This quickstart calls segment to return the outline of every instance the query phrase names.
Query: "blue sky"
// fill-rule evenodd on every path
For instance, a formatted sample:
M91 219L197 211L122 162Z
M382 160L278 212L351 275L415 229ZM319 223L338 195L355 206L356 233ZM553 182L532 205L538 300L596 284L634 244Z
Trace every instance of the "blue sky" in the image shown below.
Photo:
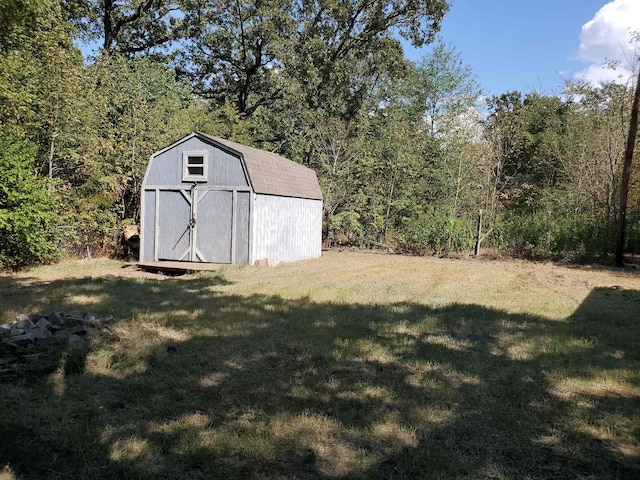
M603 67L607 59L620 60L624 65L626 56L630 57L629 29L640 30L640 0L508 0L450 0L451 8L444 20L440 34L445 43L451 44L461 56L464 63L471 67L486 95L496 95L514 90L523 92L538 91L544 94L559 94L565 80L585 79L595 84L609 80L626 80L625 70L613 72ZM406 55L415 62L429 52L429 46L417 50L405 47Z

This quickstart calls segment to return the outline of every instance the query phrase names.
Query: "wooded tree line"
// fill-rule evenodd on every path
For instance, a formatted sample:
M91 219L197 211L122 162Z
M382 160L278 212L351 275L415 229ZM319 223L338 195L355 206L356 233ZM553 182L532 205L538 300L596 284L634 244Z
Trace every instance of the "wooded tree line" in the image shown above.
M473 75L454 48L436 36L448 6L444 0L219 0L0 0L0 267L13 268L56 258L61 225L91 230L96 244L108 240L111 229L138 222L140 186L150 154L195 130L276 152L316 169L323 188L328 243L362 245L375 241L413 252L443 254L471 251L476 241L480 211L482 216L481 245L528 257L559 257L577 260L607 259L613 251L622 166L633 92L630 86L568 84L561 95L511 92L485 99ZM640 202L637 178L631 180L626 251L640 251ZM417 46L433 43L429 55L416 64L405 59L399 36Z

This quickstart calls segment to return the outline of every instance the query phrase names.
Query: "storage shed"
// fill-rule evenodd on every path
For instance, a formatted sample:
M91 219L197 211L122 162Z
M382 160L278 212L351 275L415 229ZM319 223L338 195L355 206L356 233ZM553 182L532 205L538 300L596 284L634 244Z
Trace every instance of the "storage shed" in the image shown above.
M141 196L141 233L140 262L169 261L251 264L258 260L270 258L279 263L319 257L321 253L322 231L322 195L315 171L275 154L200 133L193 133L151 156L143 182Z

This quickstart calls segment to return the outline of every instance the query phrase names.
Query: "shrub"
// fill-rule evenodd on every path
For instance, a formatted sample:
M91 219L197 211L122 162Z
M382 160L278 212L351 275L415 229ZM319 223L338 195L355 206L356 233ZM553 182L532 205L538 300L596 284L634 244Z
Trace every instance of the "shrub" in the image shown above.
M591 261L605 256L613 252L615 247L614 243L616 226L614 222L609 222L599 219L592 214L587 212L578 214L559 216L554 219L552 226L552 250L555 256L568 260L583 262Z
M527 258L539 258L546 255L545 247L546 239L546 225L547 221L545 213L539 212L538 213L517 215L513 213L505 214L499 216L496 221L494 237L498 247L515 256Z
M627 216L626 239L625 252L631 254L640 254L640 211L634 210L629 212Z
M363 236L363 231L358 212L351 211L344 211L330 217L329 225L333 235L333 243L344 245L359 245Z
M538 212L527 214L521 214L505 213L499 217L496 223L494 237L496 246L514 256L526 258L554 258L572 261L583 262L591 261L605 257L613 251L616 227L614 223L601 220L591 213L586 212L580 213L555 211L549 223L546 212ZM628 239L628 244L632 247L636 237L635 231L631 230ZM547 237L548 233L550 237L549 251L547 249Z
M0 131L0 269L16 269L45 261L54 253L52 201L47 193L45 180L35 175L35 159L37 152L37 146L9 132Z
M470 250L475 243L473 221L453 215L450 208L433 206L428 208L426 212L420 212L416 218L405 222L403 247L416 253L422 253L426 251L439 255L455 252L462 252Z

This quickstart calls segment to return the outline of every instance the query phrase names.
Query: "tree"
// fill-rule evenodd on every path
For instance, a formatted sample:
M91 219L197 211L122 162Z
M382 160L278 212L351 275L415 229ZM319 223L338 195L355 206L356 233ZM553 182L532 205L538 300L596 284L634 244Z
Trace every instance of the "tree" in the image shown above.
M218 2L203 2L199 0L186 0L182 3L188 39L186 54L183 58L183 68L191 80L197 93L221 106L228 100L233 100L240 116L250 117L258 107L273 102L281 91L275 86L272 77L277 76L282 65L280 51L282 44L290 39L294 30L292 3L282 0L250 1L226 0Z
M618 181L624 153L624 145L626 132L626 110L630 100L630 94L625 86L611 83L598 87L582 84L568 84L565 93L571 106L568 118L567 133L568 149L563 165L567 186L576 202L575 209L591 211L607 223L613 222L617 215L616 201L619 197Z
M0 0L0 49L5 53L17 46L23 41L28 38L27 31L31 29L39 30L51 15L56 16L57 10L57 2L54 0Z
M396 104L378 110L372 117L366 141L366 160L361 162L358 169L361 185L361 190L368 197L361 200L361 215L371 238L380 242L397 243L402 237L405 220L415 215L416 210L422 207L422 188L421 183L424 174L422 153L423 131L416 129L410 120L407 110Z
M421 205L424 213L430 208L435 217L444 217L446 244L443 250L452 250L455 231L460 224L466 222L465 217L474 216L478 208L474 194L478 181L474 179L481 150L481 126L478 118L477 103L481 93L479 86L470 68L464 64L455 48L440 41L436 43L431 51L402 82L400 104L404 103L415 128L422 132L423 155L419 182L423 183ZM426 217L418 223L427 223Z
M638 75L636 82L630 119L629 124L629 128L625 152L623 173L621 187L620 202L619 223L617 232L616 253L615 260L617 266L622 267L624 262L623 256L625 244L625 237L627 206L631 169L634 150L638 126L638 119L640 108L640 69Z
M181 22L177 2L169 0L65 0L63 2L67 18L76 26L79 36L89 42L101 42L101 50L104 55L120 54L129 56L144 52L148 53L159 48L180 37Z
M327 116L324 112L318 112L315 121L315 128L309 131L308 142L313 152L311 165L318 174L323 193L323 245L328 246L331 241L335 241L336 233L352 242L359 242L362 232L359 215L355 204L359 183L356 178L356 167L363 157L366 128L366 122L354 121L349 122ZM329 233L330 226L334 237L329 239Z
M6 49L0 57L0 122L14 131L22 133L40 146L37 162L38 171L49 178L49 185L55 176L63 176L71 171L70 164L80 145L91 130L90 97L88 93L82 56L79 50L74 47L61 11L56 5L45 2L36 9L29 8L30 2L24 2L24 15L15 14L14 18L22 20L13 23L3 45Z
M96 130L77 169L82 174L75 183L76 187L82 190L85 198L94 198L98 203L110 204L116 218L137 220L139 212L139 200L141 183L149 158L152 153L192 130L192 101L187 85L176 81L171 70L150 58L129 59L120 55L113 55L108 63L101 62L88 68L94 81L92 91L94 115L97 121Z
M420 61L414 73L415 79L408 86L408 95L418 115L426 121L429 134L434 138L438 132L447 132L446 125L439 122L447 117L452 118L462 116L473 110L481 92L480 87L470 67L463 63L460 53L456 52L455 47L445 44L441 39L433 47L431 53Z
M53 210L44 179L36 176L35 159L38 149L37 145L23 139L17 135L2 128L0 132L0 268L14 269L40 262L50 258L54 251L53 234Z
M337 0L285 2L281 0L256 1L250 0L243 2L227 0L217 3L207 3L191 0L185 0L183 7L189 27L188 55L183 66L196 81L202 93L214 98L227 94L235 98L240 114L250 116L262 105L268 105L278 98L281 90L273 85L275 77L283 75L300 83L307 107L313 109L321 108L330 113L357 114L359 105L371 86L370 79L392 71L402 56L399 42L392 38L392 30L397 31L418 46L432 40L448 7L444 0L412 0L371 2L367 0Z

